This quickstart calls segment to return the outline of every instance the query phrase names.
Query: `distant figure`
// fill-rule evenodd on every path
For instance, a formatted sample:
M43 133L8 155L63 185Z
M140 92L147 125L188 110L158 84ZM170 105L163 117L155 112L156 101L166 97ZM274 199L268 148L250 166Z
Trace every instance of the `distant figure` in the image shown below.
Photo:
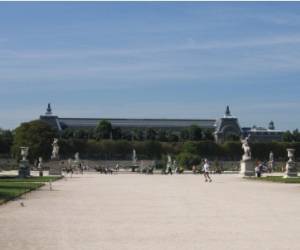
M53 180L49 179L49 188L51 192L52 190L52 181Z
M196 174L196 166L194 165L193 164L192 169L193 174Z
M256 177L260 178L261 177L262 169L262 164L258 161L256 165L255 170Z
M204 172L205 182L210 181L208 182L212 182L212 180L209 174L210 168L209 170L210 166L209 163L207 159L204 160L203 170Z

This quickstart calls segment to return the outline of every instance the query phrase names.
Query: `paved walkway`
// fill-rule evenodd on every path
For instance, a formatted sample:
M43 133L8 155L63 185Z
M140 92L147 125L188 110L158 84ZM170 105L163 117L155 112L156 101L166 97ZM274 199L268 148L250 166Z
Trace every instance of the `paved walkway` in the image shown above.
M203 176L185 175L164 176L158 175L151 176L127 174L113 175L86 174L53 183L54 192L46 187L26 195L24 201L26 206L22 208L16 200L0 207L0 250L109 250L156 250L183 249L187 250L216 249L241 249L299 249L300 243L300 185L265 183L244 180L232 175L220 175L214 176L214 183L203 183Z

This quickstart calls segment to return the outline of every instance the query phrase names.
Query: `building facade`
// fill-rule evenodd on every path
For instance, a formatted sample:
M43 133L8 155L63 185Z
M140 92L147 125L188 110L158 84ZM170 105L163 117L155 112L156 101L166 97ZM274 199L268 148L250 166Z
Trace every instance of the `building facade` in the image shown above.
M240 138L250 135L251 140L254 142L277 141L281 141L283 132L279 130L275 130L274 122L270 122L268 130L263 130L263 128L241 128L238 119L232 116L228 105L223 117L219 119L140 119L118 118L64 118L53 115L50 103L49 102L45 115L40 115L40 120L44 121L59 131L62 131L68 128L75 129L91 129L96 127L99 122L106 120L110 122L113 128L120 128L125 130L140 129L145 129L149 128L156 129L163 129L167 130L180 131L193 125L196 125L203 129L209 129L213 131L216 143L223 143L230 140L240 140Z

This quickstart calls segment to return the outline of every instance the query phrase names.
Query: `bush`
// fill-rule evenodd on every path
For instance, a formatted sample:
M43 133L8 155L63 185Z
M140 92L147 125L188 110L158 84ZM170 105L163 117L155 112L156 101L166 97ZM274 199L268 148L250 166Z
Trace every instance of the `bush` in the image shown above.
M193 165L199 165L201 161L201 159L199 155L193 154L186 152L181 152L176 158L179 164L179 166L181 166L188 169L191 169Z

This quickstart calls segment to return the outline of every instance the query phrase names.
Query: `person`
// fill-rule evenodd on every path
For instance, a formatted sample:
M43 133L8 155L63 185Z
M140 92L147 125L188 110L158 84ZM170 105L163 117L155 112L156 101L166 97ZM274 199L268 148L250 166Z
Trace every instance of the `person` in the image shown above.
M208 182L212 182L212 180L209 174L210 169L209 171L210 166L208 160L206 159L205 158L203 168L205 180L205 182L210 181Z
M173 174L172 170L172 166L170 165L167 166L167 170L166 174L171 174L172 175Z
M192 169L193 174L196 174L196 166L194 165L193 164Z
M257 162L255 169L256 177L259 177L257 178L261 177L262 169L262 164L259 162Z

